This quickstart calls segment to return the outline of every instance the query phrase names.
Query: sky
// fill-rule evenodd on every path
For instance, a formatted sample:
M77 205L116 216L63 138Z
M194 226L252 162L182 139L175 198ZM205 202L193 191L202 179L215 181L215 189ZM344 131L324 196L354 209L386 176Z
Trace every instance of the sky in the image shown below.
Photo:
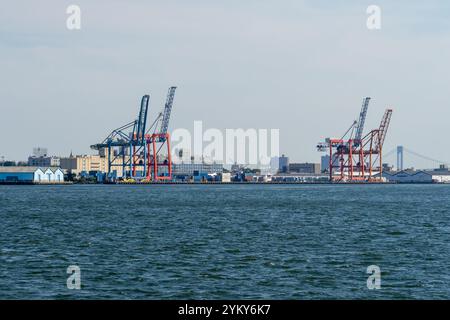
M16 0L3 3L0 13L0 156L13 160L25 160L36 146L47 147L50 154L62 156L94 153L88 146L102 141L111 130L136 118L142 94L151 94L150 119L162 110L168 86L176 85L177 89L170 127L192 129L194 120L202 120L204 128L280 129L280 152L289 156L292 162L319 162L322 154L316 151L317 143L327 137L340 137L358 116L363 97L372 97L365 130L377 128L386 107L392 107L394 111L384 150L389 151L400 145L431 158L450 162L450 151L448 139L450 61L450 2L445 0L415 1L398 0L394 1L254 0L240 1L174 0L156 1L82 0L26 1ZM81 8L81 30L68 30L66 8L73 3ZM368 5L378 5L381 10L381 30L369 30L366 25ZM405 166L434 167L436 163L405 155ZM395 154L387 159L394 164Z

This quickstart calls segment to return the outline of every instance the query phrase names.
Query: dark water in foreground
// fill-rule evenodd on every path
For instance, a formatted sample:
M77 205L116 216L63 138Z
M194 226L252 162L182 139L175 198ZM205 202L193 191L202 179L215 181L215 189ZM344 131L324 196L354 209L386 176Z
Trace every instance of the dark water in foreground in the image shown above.
M20 298L43 299L53 298L208 299L252 299L395 298L450 298L450 185L366 185L362 186L300 185L237 185L101 186L0 186L0 299ZM81 269L81 290L69 290L66 286L68 265L78 265ZM381 290L368 290L366 267L377 264L381 269Z

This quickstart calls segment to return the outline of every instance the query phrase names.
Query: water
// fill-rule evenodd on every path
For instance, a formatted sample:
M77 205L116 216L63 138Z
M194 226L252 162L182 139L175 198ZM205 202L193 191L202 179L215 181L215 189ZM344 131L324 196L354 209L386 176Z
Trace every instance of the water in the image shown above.
M70 186L0 186L0 299L63 299L311 299L450 298L450 186L437 185L197 185L104 186L100 185L74 185ZM378 265L381 269L381 290L368 290L366 269L369 265ZM68 265L78 265L81 270L81 290L69 290L66 285Z

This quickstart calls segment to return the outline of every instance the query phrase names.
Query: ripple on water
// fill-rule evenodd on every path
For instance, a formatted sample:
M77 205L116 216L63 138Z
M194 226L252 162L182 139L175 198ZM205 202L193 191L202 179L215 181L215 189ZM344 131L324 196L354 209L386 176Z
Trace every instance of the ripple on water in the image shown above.
M348 299L406 299L450 299L449 245L450 241L450 186L435 185L305 186L298 185L216 186L99 186L76 185L72 186L0 186L0 218L2 222L0 257L0 286L10 290L0 292L0 298L61 299L236 299L321 299L325 298ZM75 292L66 289L67 267L72 264L80 265L82 275L82 290ZM368 265L379 265L382 273L382 290L370 291L366 286Z

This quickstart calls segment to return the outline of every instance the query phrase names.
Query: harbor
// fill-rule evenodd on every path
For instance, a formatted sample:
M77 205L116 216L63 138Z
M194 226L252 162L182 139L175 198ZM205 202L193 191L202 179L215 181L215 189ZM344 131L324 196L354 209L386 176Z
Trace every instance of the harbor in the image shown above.
M14 162L3 159L0 163L0 184L111 184L189 184L193 183L210 184L226 183L235 184L308 184L341 183L359 184L370 183L450 183L450 171L447 163L427 157L402 146L398 146L385 154L384 143L388 135L393 109L387 107L378 127L365 133L365 125L371 97L364 97L360 112L351 125L339 138L328 137L316 145L317 151L322 154L319 162L291 162L288 156L279 153L263 165L257 162L244 164L236 161L230 163L195 153L191 148L183 148L171 147L171 136L169 126L177 87L173 86L168 89L165 105L148 127L150 95L142 95L137 118L111 131L103 141L89 147L96 153L87 155L75 155L71 154L67 157L60 157L48 154L48 148L38 147L33 149L33 154L25 161ZM440 164L438 168L418 170L404 167L405 153ZM234 130L233 143L236 138L239 142L238 149L248 156L257 159L249 150L253 148L250 142L251 131ZM219 148L213 152L220 154L224 153L226 159L237 159L233 149L224 151ZM396 166L386 162L386 157L396 155Z
M324 313L365 315L353 303L373 312L388 300L450 300L450 151L448 139L450 112L448 94L450 74L450 1L273 1L160 1L3 1L0 16L0 304L10 304L12 314L39 309L43 315L68 313L84 318L94 306L118 315L147 314L151 318L192 320L207 319L299 319L310 310L316 317ZM420 307L406 308L416 315L424 303L413 303Z
M314 163L289 163L289 158L283 155L272 158L268 167L253 169L234 163L229 171L224 171L223 164L217 163L213 160L205 163L205 154L192 154L197 150L171 149L171 136L168 130L177 87L173 86L168 89L166 101L162 112L146 127L150 96L145 94L142 98L137 119L115 129L100 143L91 145L91 149L95 150L105 157L106 174L98 180L109 182L114 181L135 181L157 182L161 181L216 182L273 182L324 182L328 174L328 182L388 182L383 176L384 166L382 152L390 124L393 111L390 107L386 110L378 127L365 134L364 129L371 97L364 98L359 116L340 139L328 138L317 146L318 151L326 151L329 157L323 156L320 166ZM253 159L252 164L257 166L255 154L257 149L250 150L251 146L245 144L246 138L251 138L241 130L241 143ZM235 159L233 146L232 150L225 150L225 157ZM200 162L195 162L195 156L200 157ZM209 167L217 167L214 172ZM222 150L213 150L217 153Z

